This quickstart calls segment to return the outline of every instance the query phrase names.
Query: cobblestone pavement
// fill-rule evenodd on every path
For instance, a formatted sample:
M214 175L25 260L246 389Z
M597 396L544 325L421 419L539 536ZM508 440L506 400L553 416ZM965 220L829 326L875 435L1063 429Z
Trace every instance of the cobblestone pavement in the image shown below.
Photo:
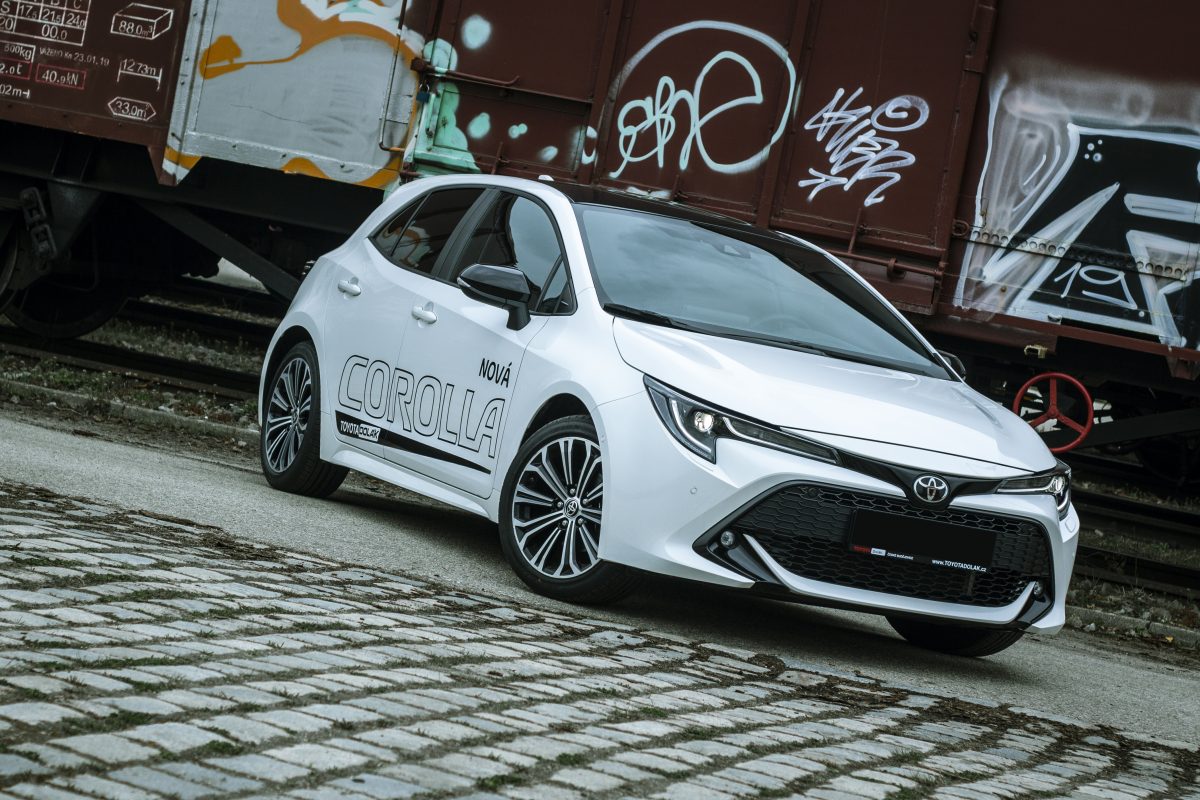
M848 676L821 674L762 656L574 616L535 611L485 597L450 592L412 578L238 542L219 530L65 498L29 487L0 481L0 798L199 798L218 795L311 798L497 797L505 798L652 797L705 800L731 797L894 798L1200 798L1200 760L1195 745L1155 742L1144 737Z

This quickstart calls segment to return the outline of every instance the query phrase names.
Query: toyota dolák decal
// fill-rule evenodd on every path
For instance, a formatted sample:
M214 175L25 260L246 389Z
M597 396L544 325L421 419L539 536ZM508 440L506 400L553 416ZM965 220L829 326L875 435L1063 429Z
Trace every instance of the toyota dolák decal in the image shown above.
M481 399L473 389L462 389L431 375L416 377L410 372L382 361L355 355L346 360L339 383L338 402L344 408L365 414L370 420L361 420L339 412L337 420L339 433L363 440L416 451L430 450L427 455L441 458L448 454L424 444L414 448L416 441L403 436L401 432L437 440L491 460L496 457L505 405L504 398ZM480 469L465 459L449 458Z
M980 565L952 560L913 555L894 551L890 551L884 548L855 545L851 545L851 550L856 553L905 561L987 574L990 568Z
M344 415L338 414L338 429L342 434L374 443L379 441L381 430L379 426L370 425L365 423L354 421Z

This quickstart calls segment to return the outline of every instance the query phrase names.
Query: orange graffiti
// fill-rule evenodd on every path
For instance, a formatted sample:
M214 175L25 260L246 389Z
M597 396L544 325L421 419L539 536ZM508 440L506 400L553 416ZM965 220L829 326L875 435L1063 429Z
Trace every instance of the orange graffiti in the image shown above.
M178 165L189 171L201 160L201 157L184 154L169 147L165 148L164 161Z
M389 163L367 178L357 182L356 185L376 189L384 189L397 178L401 163L401 158L398 154L389 159ZM288 161L281 169L285 174L296 174L325 179L332 178L308 158L297 157Z
M325 41L345 36L363 36L384 42L410 60L416 54L403 43L397 32L391 32L371 23L355 21L344 21L337 16L321 19L298 0L277 0L277 14L280 21L300 35L300 42L295 52L283 58L257 61L238 61L243 52L231 35L221 35L201 56L197 70L204 79L212 79L248 66L285 63L294 60ZM377 5L385 5L379 0L371 0Z

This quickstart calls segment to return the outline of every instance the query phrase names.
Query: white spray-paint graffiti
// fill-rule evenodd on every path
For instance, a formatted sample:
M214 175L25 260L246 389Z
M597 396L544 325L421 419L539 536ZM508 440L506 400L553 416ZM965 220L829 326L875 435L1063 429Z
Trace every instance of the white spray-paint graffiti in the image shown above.
M798 88L796 71L786 49L771 37L745 26L703 19L670 28L656 35L628 61L615 82L613 96L619 96L620 90L640 63L664 42L692 31L715 30L756 42L766 47L784 66L787 94L778 119L763 147L748 157L726 161L710 151L704 140L704 127L719 117L739 107L761 105L765 100L760 73L750 59L735 50L722 50L710 59L686 88L669 74L660 76L654 94L626 101L616 112L614 131L621 160L609 177L618 178L629 165L653 159L661 170L666 164L668 150L679 135L678 164L680 170L687 170L694 152L711 171L728 174L745 172L760 166L766 159L771 149L782 137L793 112ZM707 106L704 94L706 80L717 65L731 64L744 73L751 88L746 94ZM683 121L681 126L676 120L680 113Z
M1103 79L1011 80L1002 75L992 87L988 156L976 203L976 216L955 299L956 305L1031 319L1085 323L1153 335L1166 344L1195 347L1200 341L1200 316L1195 312L1200 268L1200 120L1188 118L1190 94ZM1076 119L1104 120L1104 124L1079 125Z
M900 141L890 136L920 128L929 119L929 107L924 99L911 95L898 96L874 107L868 104L853 107L863 93L861 87L848 94L845 89L838 89L828 104L805 122L804 130L815 131L817 141L824 144L829 161L827 170L807 169L812 177L798 181L800 187L812 187L807 199L811 202L824 189L839 187L848 192L859 183L876 183L863 202L864 207L885 201L884 192L902 179L899 170L916 163L916 158L908 151L901 149Z

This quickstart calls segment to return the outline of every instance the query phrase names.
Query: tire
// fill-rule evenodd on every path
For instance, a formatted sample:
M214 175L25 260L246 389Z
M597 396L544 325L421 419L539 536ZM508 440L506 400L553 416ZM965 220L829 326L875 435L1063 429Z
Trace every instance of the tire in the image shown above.
M631 592L640 580L640 573L628 567L599 560L600 519L603 502L603 464L594 426L586 416L571 416L549 423L535 432L521 447L504 482L500 510L500 538L505 558L521 580L534 591L545 596L578 604L599 604L615 601ZM544 518L549 522L531 525L527 523Z
M320 460L320 378L315 350L310 342L304 341L296 344L288 350L273 373L267 386L265 418L259 447L262 470L269 484L279 490L312 497L326 497L338 488L349 471L345 468Z
M897 616L887 616L888 621L899 634L912 644L934 651L965 657L982 657L997 653L1016 643L1025 634L1021 630L968 627L937 623Z

